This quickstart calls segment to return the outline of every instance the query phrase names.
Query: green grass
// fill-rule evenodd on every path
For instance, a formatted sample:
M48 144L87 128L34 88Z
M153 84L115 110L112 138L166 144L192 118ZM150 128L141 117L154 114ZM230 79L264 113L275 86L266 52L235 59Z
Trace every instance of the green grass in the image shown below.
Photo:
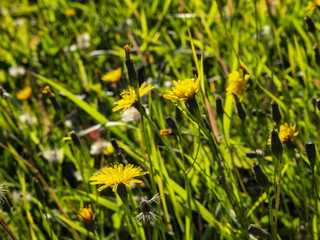
M319 8L312 14L305 9L309 2L292 0L276 1L259 0L247 1L184 1L180 0L152 1L57 1L39 0L35 1L4 1L0 7L0 87L11 96L0 99L0 182L7 181L6 201L1 206L0 216L18 239L150 239L172 239L260 239L247 231L250 224L258 225L273 234L272 239L319 239L318 152L313 174L304 144L311 139L319 150L319 110L311 102L312 97L319 99L320 77L320 62L313 47L319 43ZM120 113L111 111L122 92L130 86L125 60L125 44L132 44L131 55L137 69L144 67L145 73L142 80L156 87L140 99L148 113L139 120L124 122ZM138 178L143 182L128 187L128 203L124 202L110 187L99 193L96 185L90 185L89 178L100 169L116 162L140 166L150 174ZM173 102L163 97L171 82L194 77L193 67L201 79L196 98L202 119L193 110L189 111L182 101ZM240 70L241 63L246 65L250 76L249 87L241 98L247 116L245 120L240 120L233 97L226 94L229 73ZM278 129L286 122L297 126L298 135L292 138L293 147L284 146L281 166L267 143L272 129ZM133 220L139 212L140 201L145 198L149 199L157 193L163 195L160 204L152 204L152 211L159 216L149 225ZM109 141L115 139L120 149L110 155L89 153L98 133L100 138ZM80 208L92 204L95 215L95 230L89 229L77 214ZM269 192L259 187L252 168L254 162L259 163L271 182ZM102 75L119 67L123 69L120 80L116 83L101 82ZM169 128L165 120L169 115L177 121L178 131L166 137L160 135L160 130ZM283 119L277 124L272 120L271 100L277 100ZM16 94L27 86L31 86L32 93L29 99L18 100ZM64 154L56 161L47 161L49 149L58 149ZM215 99L221 95L224 109L223 117L217 117ZM41 92L49 85L60 107ZM73 129L81 144L70 141L62 141ZM305 21L306 13L315 24L316 32L310 32ZM38 180L38 185L46 196L40 199L32 179ZM7 231L1 228L0 239L11 239ZM258 150L259 154L252 159L247 156L248 152ZM22 66L21 74L13 72L13 66ZM66 16L67 9L75 9L75 16ZM149 55L153 56L149 63L144 59ZM272 231L272 225L276 220L278 225ZM282 175L278 184L279 171Z

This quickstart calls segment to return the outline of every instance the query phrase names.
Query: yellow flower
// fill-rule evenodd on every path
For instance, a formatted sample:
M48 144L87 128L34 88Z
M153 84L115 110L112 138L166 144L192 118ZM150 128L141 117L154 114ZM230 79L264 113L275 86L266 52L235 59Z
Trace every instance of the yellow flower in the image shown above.
M114 83L119 81L121 77L122 73L122 68L120 67L107 73L101 77L101 80L108 82L110 82Z
M74 9L70 8L71 9L67 9L65 12L66 16L70 17L75 16L76 13Z
M296 128L296 124L292 125L292 124L285 123L285 124L280 126L279 137L282 142L287 142L293 138L293 137L298 135L300 133L296 132L295 133ZM271 145L271 138L269 137L268 141L268 145Z
M296 128L296 124L292 125L293 124L288 125L288 123L284 123L286 124L280 126L280 128L279 137L282 142L286 142L288 141L295 136L299 135L298 134L298 132L295 132Z
M161 135L166 137L167 136L171 135L172 133L172 129L163 129L159 131L161 132L160 133Z
M228 95L229 94L235 93L238 97L242 96L249 86L248 81L250 77L249 74L245 74L244 78L243 75L243 69L241 73L241 74L237 71L233 72L229 74L228 79L229 85L226 90Z
M121 95L122 97L123 98L118 101L114 103L118 105L112 109L113 111L114 112L119 110L122 109L122 114L136 102L138 101L137 96L133 87L129 87L128 89L124 91ZM144 89L144 88L146 84L145 82L140 86L139 91L139 96L141 97L154 88L152 85L150 85Z
M166 93L168 94L163 95L164 98L169 99L174 99L178 100L183 101L193 98L194 98L195 94L197 93L200 80L200 77L197 77L199 78L195 81L192 79L186 79L182 81L180 80L177 81L179 82L173 81L175 87L172 87L172 91L168 90L166 90Z
M18 92L16 95L17 99L22 100L24 100L29 99L32 93L32 88L29 86L26 87Z
M99 192L103 190L111 185L114 185L113 190L113 192L116 192L117 190L118 185L122 183L128 186L129 186L131 182L140 183L143 181L132 179L134 177L140 176L150 173L146 171L143 171L141 167L135 167L134 165L130 164L129 164L124 167L123 164L116 163L112 165L112 166L101 169L98 173L94 175L88 180L93 181L95 181L90 183L92 185L101 184L105 184L97 189Z
M103 152L105 155L112 155L114 152L114 147L111 145L110 145L106 147Z
M320 0L316 0L314 1L310 1L309 0L308 5L305 9L310 11L311 14L313 14L316 8L319 7L320 7Z
M85 206L84 208L80 208L80 211L78 212L77 213L80 218L87 224L89 224L94 220L95 216L92 209L91 204L88 205L90 206Z

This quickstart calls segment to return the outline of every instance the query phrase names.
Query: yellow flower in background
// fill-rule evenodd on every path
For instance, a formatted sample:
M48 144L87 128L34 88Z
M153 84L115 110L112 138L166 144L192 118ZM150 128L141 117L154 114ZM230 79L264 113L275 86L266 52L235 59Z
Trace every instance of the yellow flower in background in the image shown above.
M124 91L121 95L122 97L123 98L118 101L114 103L118 105L112 109L113 111L113 112L123 109L122 112L123 115L124 111L131 107L134 103L138 101L138 100L137 96L133 87L129 87L128 89ZM146 84L145 82L140 86L139 91L139 96L141 97L154 88L152 85L150 85L145 88L144 88Z
M32 93L32 88L29 86L26 87L18 92L16 95L17 99L22 100L24 100L29 99Z
M285 124L280 126L279 137L282 142L286 142L290 141L293 137L298 135L300 133L296 132L295 133L296 128L296 124L292 125L292 124L285 123ZM269 137L268 141L268 145L271 145L271 138Z
M88 180L93 181L95 181L90 183L91 185L102 184L104 185L98 188L99 192L103 190L111 185L114 185L113 190L113 192L116 192L117 190L118 185L122 183L128 186L129 186L131 182L139 183L143 182L142 181L135 179L132 178L140 176L150 173L146 171L143 171L141 167L135 167L134 165L130 164L129 164L124 167L124 165L122 164L116 163L112 165L112 166L101 169L98 173L94 175Z
M122 68L120 67L107 73L101 77L101 80L108 82L114 83L119 81L121 77L122 73Z
M80 218L87 224L90 224L95 218L95 216L92 209L91 204L88 205L90 206L85 206L84 208L80 208L80 211L78 212L77 213Z
M172 133L172 129L161 129L160 132L161 135L166 137L167 136L171 135Z
M314 1L310 1L308 2L308 6L306 8L307 11L310 11L311 14L313 14L316 8L319 7L320 7L320 0L316 0Z
M162 96L167 99L173 99L183 101L193 98L195 98L194 97L198 90L200 79L200 77L197 77L199 78L195 81L192 79L186 79L182 81L180 80L177 81L179 82L173 81L175 87L172 87L172 91L168 90L166 90L166 94Z
M113 154L114 152L114 147L111 145L110 145L106 147L103 152L105 155L109 155L108 156Z
M75 16L76 13L74 9L70 8L71 9L67 9L65 12L66 16L70 17Z
M249 86L248 81L250 77L249 74L245 74L243 77L243 71L241 71L241 75L238 71L236 71L229 74L228 79L229 85L226 90L228 95L234 93L239 97L243 95Z
M51 86L45 86L43 91L41 92L44 94L51 94L52 93L50 87Z

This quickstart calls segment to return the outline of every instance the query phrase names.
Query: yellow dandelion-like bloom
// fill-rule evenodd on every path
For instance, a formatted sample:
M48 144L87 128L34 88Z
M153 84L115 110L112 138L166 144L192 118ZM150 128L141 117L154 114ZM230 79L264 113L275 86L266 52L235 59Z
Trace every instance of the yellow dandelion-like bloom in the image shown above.
M119 110L122 109L122 114L136 102L138 101L138 100L137 96L133 87L129 87L128 89L124 91L121 95L122 97L123 98L118 101L114 103L118 105L112 109L113 111L114 112ZM139 91L139 96L141 97L154 88L152 85L150 85L145 88L144 88L146 84L145 82L140 86Z
M177 81L179 82L173 81L175 87L172 87L172 91L168 90L166 90L166 94L162 96L167 99L171 99L183 101L193 98L195 98L194 97L198 90L200 79L200 77L197 77L199 78L195 81L192 79L186 79L182 81L180 80Z
M75 16L76 13L74 9L70 8L71 9L67 9L65 12L66 16L70 17Z
M90 206L85 206L84 208L80 208L80 211L76 213L78 214L77 215L87 224L89 224L94 220L95 216L92 209L91 204L88 205Z
M18 92L16 95L17 99L22 100L24 100L29 99L32 93L32 88L29 86L26 87Z
M300 132L295 132L296 128L296 124L292 125L292 124L285 123L285 124L280 126L279 137L282 142L287 142L293 138L293 137L298 135L299 133ZM271 138L269 137L268 141L268 145L271 145Z
M159 131L161 132L160 133L161 135L166 137L167 136L171 135L172 133L172 129L163 129Z
M229 85L226 90L228 95L234 93L239 97L243 95L249 86L248 81L250 77L249 74L245 74L243 77L243 72L242 70L241 74L237 71L236 71L229 74L228 79Z
M121 77L122 73L122 68L120 67L107 73L101 77L101 81L102 80L106 82L109 82L114 83L119 81Z
M88 180L93 181L95 181L90 183L92 185L101 184L105 184L97 189L99 192L103 190L111 185L114 185L113 190L113 192L116 192L117 190L118 185L122 183L128 186L129 186L131 182L139 183L143 182L142 181L135 179L132 178L140 176L150 173L146 171L143 171L141 167L135 167L134 165L130 164L129 164L124 167L124 165L122 164L116 163L112 165L112 166L101 169L98 173L94 175Z
M298 134L298 132L295 132L296 128L296 124L292 125L292 124L285 123L285 124L280 126L280 128L279 137L282 142L286 142L288 141L295 136L299 135Z
M305 9L311 13L312 14L313 14L316 8L319 7L320 7L320 0L316 0L314 1L310 1L309 0L308 5Z

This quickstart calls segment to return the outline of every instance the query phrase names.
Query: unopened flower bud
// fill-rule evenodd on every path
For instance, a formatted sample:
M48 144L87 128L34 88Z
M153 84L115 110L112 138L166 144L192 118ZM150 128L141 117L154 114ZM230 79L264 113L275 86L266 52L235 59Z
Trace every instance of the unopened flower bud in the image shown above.
M311 102L314 108L315 106L316 108L317 99L314 97L311 98Z
M274 128L271 132L271 149L274 154L278 157L282 156L283 151L283 147L279 137L278 133Z
M126 58L125 63L128 70L128 72L129 80L131 84L134 88L138 87L138 78L134 63L130 56L130 53L131 45L125 45L125 50Z
M119 146L116 140L117 139L112 138L111 141L111 143L113 147L115 150L115 152L119 152L120 148L119 150Z
M315 145L310 139L305 145L305 150L310 163L312 170L314 167L314 166L316 158L316 152Z
M222 118L222 117L224 113L223 105L222 104L222 100L220 96L216 96L216 100L215 98L216 104L216 110L218 117Z
M272 108L272 114L273 120L277 123L279 123L280 122L282 117L280 111L279 106L275 100L272 100L271 104Z
M261 237L265 237L269 238L271 235L271 234L262 228L256 225L252 224L250 224L248 228L248 232L253 235Z
M316 29L315 25L311 18L307 15L305 15L305 18L304 18L307 25L308 31L312 33L315 33Z
M320 55L318 47L318 44L314 44L313 48L314 52L315 60L318 65L320 64Z
M265 190L266 190L270 187L270 183L268 178L266 174L262 169L259 164L255 163L253 163L253 169L257 183L259 184L259 186Z
M81 144L81 142L79 137L74 130L73 130L69 133L73 142L76 146L80 146Z
M234 93L231 94L234 96L236 104L237 112L240 119L243 120L246 118L246 114L242 104L240 101L238 96Z
M178 134L178 127L175 121L172 117L168 116L165 120L167 125L168 125L168 126L172 131L174 134Z
M316 104L317 107L320 112L320 99L317 99Z
M142 83L145 82L145 69L142 65L142 67L138 69L137 73L139 85L140 87Z
M257 156L257 155L256 151L250 151L246 153L246 156L249 158L256 158Z
M198 76L198 73L196 68L192 67L193 76Z

